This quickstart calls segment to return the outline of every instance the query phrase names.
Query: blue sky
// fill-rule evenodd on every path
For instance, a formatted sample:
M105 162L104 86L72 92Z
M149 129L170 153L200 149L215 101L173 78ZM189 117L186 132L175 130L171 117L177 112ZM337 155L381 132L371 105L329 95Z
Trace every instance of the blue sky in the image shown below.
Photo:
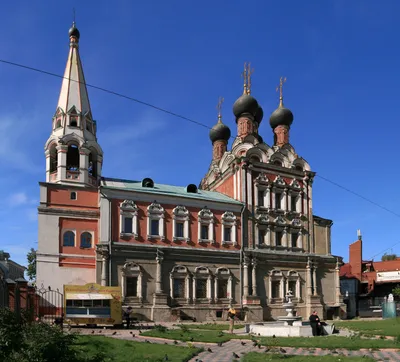
M291 131L291 143L317 173L354 191L395 212L400 196L397 149L400 130L398 122L400 74L397 70L400 63L400 52L397 45L399 1L344 0L214 1L189 2L180 0L162 1L110 1L48 1L34 2L26 0L2 3L2 23L3 35L0 39L0 58L63 75L68 50L68 30L72 21L72 7L76 6L76 22L81 33L80 50L87 82L122 93L183 115L212 127L216 121L216 106L219 96L224 96L223 120L237 133L231 105L242 92L241 74L244 61L250 61L254 69L252 93L263 107L265 116L259 131L268 145L273 139L267 116L277 107L278 99L275 89L281 75L288 79L284 89L285 105L293 111L295 119ZM28 249L37 245L37 208L39 196L38 182L45 180L44 144L50 133L52 117L55 111L61 83L61 79L0 63L0 242L0 246L11 253L12 259L24 264ZM104 151L104 176L139 179L150 175L156 182L183 185L199 182L208 169L212 152L207 129L124 99L89 88L93 114L98 123L98 137ZM314 184L314 213L333 220L333 253L348 258L348 244L356 240L356 229L362 229L364 241L364 258L368 258L399 242L398 217L383 210L317 177ZM399 243L392 251L400 253Z

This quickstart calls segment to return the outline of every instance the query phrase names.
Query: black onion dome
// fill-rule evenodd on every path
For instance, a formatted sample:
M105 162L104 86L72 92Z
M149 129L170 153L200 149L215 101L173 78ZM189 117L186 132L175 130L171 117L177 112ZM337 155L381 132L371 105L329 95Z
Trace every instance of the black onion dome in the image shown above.
M71 37L73 36L77 38L78 40L80 37L80 33L78 29L76 28L75 23L75 21L72 26L69 30L69 36Z
M213 126L209 133L209 137L212 143L219 140L223 140L228 141L231 136L231 132L228 126L219 121L216 125Z
M294 118L293 114L289 109L284 107L281 103L278 108L271 114L270 119L270 124L273 129L277 127L278 126L285 126L290 127L292 123Z
M239 118L241 115L246 113L255 116L256 113L259 107L258 103L256 99L250 95L246 94L244 94L238 98L235 102L233 106L233 112L236 118Z
M255 119L258 124L260 124L262 120L264 115L263 110L261 106L258 106L258 108L255 115Z

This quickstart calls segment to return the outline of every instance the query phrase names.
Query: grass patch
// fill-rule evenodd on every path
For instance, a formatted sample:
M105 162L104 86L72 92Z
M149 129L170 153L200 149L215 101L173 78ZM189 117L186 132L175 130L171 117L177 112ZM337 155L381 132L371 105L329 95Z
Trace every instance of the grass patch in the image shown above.
M197 354L201 352L201 349L167 345L161 344L151 344L139 342L130 341L101 336L78 336L74 346L78 352L92 358L97 356L104 358L105 361L120 362L124 362L128 360L133 361L150 362L163 361L166 354L169 361L184 362L188 361Z
M196 330L168 329L168 331L162 332L155 330L145 331L140 335L145 336L163 338L174 340L185 341L192 341L199 342L212 343L225 342L235 338L247 339L251 337L247 336L239 336L233 335L216 330Z
M247 339L254 338L260 341L261 344L271 347L277 346L281 347L316 348L334 349L335 348L343 348L351 350L374 348L400 348L400 344L396 341L392 340L376 339L364 339L357 337L344 337L338 336L316 337L279 337L275 338L269 337L260 337L256 336L252 337L248 335L233 335L225 333L221 331L203 330L190 330L170 329L164 332L152 330L142 333L142 336L156 337L182 341L195 342L215 343L228 341L232 339Z
M366 335L374 335L393 336L397 337L400 333L400 318L391 318L393 319L377 320L361 320L341 321L335 322L335 326L339 328L345 328L362 333Z
M369 357L357 357L335 356L302 356L271 354L263 354L259 353L251 352L242 357L241 362L252 362L273 361L288 360L291 362L336 362L340 361L345 362L355 362L359 361L370 362L376 361Z
M182 324L189 329L196 330L196 329L203 330L208 330L225 331L229 330L229 324L205 323L207 324ZM235 324L233 329L237 329L244 328L244 325L236 324ZM180 327L183 325L177 325Z
M369 339L364 339L357 337L355 337L325 336L327 337L279 337L275 338L265 337L257 337L261 344L269 347L280 346L284 347L305 348L344 349L353 350L364 349L368 349L370 348L375 349L396 348L400 348L400 344L393 340Z

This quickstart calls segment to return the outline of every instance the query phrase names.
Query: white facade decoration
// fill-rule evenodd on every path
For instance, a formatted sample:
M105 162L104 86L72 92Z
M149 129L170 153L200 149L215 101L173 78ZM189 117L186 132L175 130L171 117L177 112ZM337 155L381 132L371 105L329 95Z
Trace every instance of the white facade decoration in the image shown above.
M214 230L214 216L210 209L206 208L203 208L198 214L198 242L215 243ZM204 225L208 227L208 239L203 239L201 234L202 230L202 225Z
M294 296L294 299L300 300L302 299L301 292L301 285L302 281L300 276L298 272L293 270L289 270L287 274L286 283L286 292L288 292L290 288L290 286L289 288L290 282L295 282L295 290L291 290Z
M143 272L141 266L133 262L127 262L123 267L121 271L121 285L122 297L124 300L127 296L127 278L132 277L137 278L137 284L136 297L139 303L143 303Z
M138 208L136 204L135 204L133 200L124 200L120 205L120 237L129 236L133 236L136 240L138 237Z
M197 295L196 296L197 287L197 283L201 280L205 280L206 282L206 298L208 303L212 303L212 279L213 277L211 272L208 267L200 266L195 268L195 271L193 277L193 291L192 289L193 297L193 303L195 304L198 299L199 299Z
M221 231L221 236L222 244L227 244L232 243L233 245L237 245L237 241L236 236L237 236L236 225L236 217L234 213L229 211L227 211L222 215L221 222L222 226ZM226 231L228 227L230 230L230 240L225 240L226 236Z
M218 293L219 287L219 283L223 281L227 281L227 292L226 299L230 302L234 301L233 300L233 279L231 271L227 268L225 267L224 267L217 268L216 273L214 288L214 296L215 302L217 302L221 299L222 300L225 298L219 298Z
M175 279L179 279L184 280L185 295L184 296L186 303L190 303L190 283L191 275L187 267L180 265L175 265L170 273L170 297L173 301L174 299L174 281Z
M283 273L279 270L272 270L269 274L269 290L268 299L272 302L276 299L280 299L284 298L285 292L285 278ZM272 298L272 292L273 282L278 282L279 284L279 293L276 297Z
M182 241L189 242L190 240L189 230L190 230L189 220L190 216L189 212L185 206L176 206L173 211L173 241ZM178 236L177 233L177 223L183 223L183 236Z
M155 202L154 202L147 207L147 237L149 240L158 238L161 240L165 240L164 214L164 208L159 204ZM154 220L158 221L158 235L152 235L152 221Z

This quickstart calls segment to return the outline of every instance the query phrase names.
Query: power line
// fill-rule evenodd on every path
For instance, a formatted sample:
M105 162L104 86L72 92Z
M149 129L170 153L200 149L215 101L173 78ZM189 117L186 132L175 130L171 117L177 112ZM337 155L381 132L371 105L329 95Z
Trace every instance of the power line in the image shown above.
M50 72L37 68L1 59L0 58L0 62L10 65L29 70L48 75L62 79L65 79L82 84L84 84L88 87L102 91L106 93L110 94L129 100L136 102L143 105L165 113L184 120L205 128L210 129L212 128L202 123L194 120L185 116L179 114L154 105L120 93L101 87L76 80L54 73ZM316 176L364 200L396 216L396 217L400 217L400 214L397 213L367 198L341 185L322 176L318 174ZM235 139L232 135L230 138Z

